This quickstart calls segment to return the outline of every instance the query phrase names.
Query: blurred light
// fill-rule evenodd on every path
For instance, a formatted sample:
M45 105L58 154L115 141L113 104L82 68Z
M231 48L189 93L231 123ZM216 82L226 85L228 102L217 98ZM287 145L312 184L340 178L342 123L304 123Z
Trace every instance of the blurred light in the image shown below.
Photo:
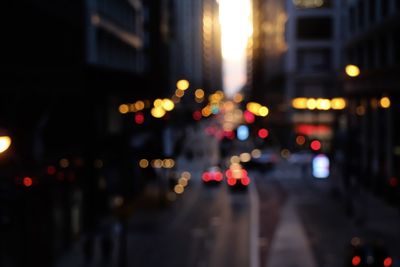
M243 100L243 95L239 93L236 93L233 98L233 101L236 103L241 103Z
M153 106L156 107L162 107L163 103L163 100L161 99L156 99L155 101L154 99Z
M149 163L147 159L141 159L139 162L139 166L142 168L147 168L149 165Z
M209 106L207 106L203 108L201 112L202 114L202 116L207 117L211 115L212 114L211 107Z
M314 157L312 163L312 172L314 177L317 178L326 178L329 176L330 172L330 162L327 156L321 154Z
M387 97L382 97L380 100L380 106L383 108L389 108L391 106L391 102L389 98Z
M315 151L320 150L322 145L321 146L321 142L318 140L313 140L310 145L310 148Z
M187 80L181 79L183 80L179 80L176 84L177 88L184 91L185 89L186 91L189 87L189 82Z
M378 107L379 101L377 99L373 98L370 100L370 104L373 109L376 109Z
M397 187L398 185L398 179L395 177L391 177L389 180L389 185L392 187Z
M258 114L263 117L266 117L269 113L269 109L267 107L263 106L258 110Z
M99 159L96 159L94 162L94 167L98 169L101 169L103 166L103 161Z
M251 111L245 110L243 114L245 122L250 124L254 122L255 120L255 116L250 112Z
M253 149L255 150L252 150L251 155L253 158L259 158L261 155L261 150L257 149Z
M140 112L139 112L135 114L134 119L136 124L143 124L144 122L144 114Z
M361 262L361 257L359 256L355 256L352 258L352 262L353 266L358 266Z
M125 114L129 112L129 106L125 104L121 104L119 107L119 111L121 114Z
M8 136L0 136L0 153L2 153L8 149L10 147L11 143L11 138Z
M333 98L331 101L331 105L332 109L337 110L341 110L345 108L346 106L346 100L343 98Z
M172 101L176 104L180 102L180 98L176 95L173 95L171 99L172 99Z
M186 171L182 173L181 176L189 180L191 179L191 174L188 172Z
M250 184L250 178L246 177L242 178L241 181L242 185L247 186Z
M182 194L184 191L184 187L182 185L178 184L176 186L175 184L174 191L176 194Z
M69 165L69 160L64 158L65 159L61 159L59 162L60 166L63 168L67 168Z
M162 164L164 168L173 168L175 165L175 161L172 159L164 159Z
M356 109L356 114L359 116L363 116L365 113L365 107L363 106L358 106Z
M175 94L177 97L183 97L184 95L184 91L180 89L176 89Z
M155 168L161 168L163 163L164 162L160 159L155 159L157 160L153 160L151 163L152 167Z
M210 176L209 172L204 172L202 175L202 179L204 182L208 182L210 180Z
M23 184L25 187L29 187L32 186L33 182L32 178L28 177L24 177L23 180Z
M267 129L263 128L258 131L258 136L263 139L267 138L269 135L269 131Z
M228 185L233 186L236 184L237 180L234 178L228 178L227 181Z
M361 243L361 239L358 237L354 237L351 239L351 243L353 247L354 246L356 247L360 245Z
M50 175L54 175L56 172L56 168L53 166L51 165L47 167L47 174Z
M137 101L135 104L135 108L138 110L143 110L145 106L144 102L142 101Z
M345 66L345 71L347 75L351 77L355 77L359 76L360 72L360 70L358 66L354 65L350 65L352 64Z
M199 111L195 111L194 113L193 111L192 117L193 115L193 119L197 121L201 119L202 117L202 113Z
M123 197L121 196L115 196L113 200L113 203L115 207L119 207L123 205L124 201Z
M230 158L230 162L233 164L236 164L240 163L240 157L238 156L233 156Z
M330 100L326 99L319 98L318 100L317 98L317 109L322 110L329 110L331 108L331 104Z
M317 101L313 98L309 98L311 99L307 99L306 105L309 110L315 110L313 109L317 108Z
M186 187L188 184L188 180L186 178L182 177L178 180L178 183L184 187Z
M237 129L237 138L242 141L246 140L249 136L249 130L247 126L245 125L240 125Z
M151 115L156 118L160 118L164 116L166 113L166 111L160 107L155 107L151 109Z
M195 97L199 99L204 98L204 90L200 89L196 89L195 92Z
M168 192L167 195L167 199L172 202L176 200L176 194L175 194L172 192Z
M243 162L249 162L251 160L251 156L250 153L244 153L240 154L240 161Z
M296 137L296 143L299 145L304 145L306 140L305 141L305 137L301 135L300 135Z
M166 98L162 100L162 107L167 111L171 111L173 110L175 106L172 100Z
M253 102L249 102L248 104L247 102L246 109L255 115L258 115L259 113L260 108L262 107L259 103Z
M393 261L391 257L386 257L384 260L383 265L384 263L384 267L388 267L392 266Z
M286 159L289 158L291 153L290 152L288 149L285 149L281 150L281 157Z
M306 109L307 107L307 98L296 98L292 100L292 107L296 109Z
M197 103L201 103L204 102L204 98L195 98L195 102Z

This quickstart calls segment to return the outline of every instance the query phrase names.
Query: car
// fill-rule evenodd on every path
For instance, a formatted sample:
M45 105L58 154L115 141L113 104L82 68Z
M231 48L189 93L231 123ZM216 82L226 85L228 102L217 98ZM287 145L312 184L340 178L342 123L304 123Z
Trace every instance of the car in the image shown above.
M238 163L232 163L229 168L226 172L226 177L227 185L233 189L235 188L240 189L245 189L249 185L251 181L246 170Z
M220 168L221 167L215 166L211 166L213 167L210 167L205 171L202 173L202 178L203 184L219 184L223 181L224 175L223 177L223 173Z
M382 241L374 239L364 239L357 237L353 237L351 241L350 248L347 258L347 262L346 266L350 267L354 266L361 267L393 267L393 259L390 255L387 249Z

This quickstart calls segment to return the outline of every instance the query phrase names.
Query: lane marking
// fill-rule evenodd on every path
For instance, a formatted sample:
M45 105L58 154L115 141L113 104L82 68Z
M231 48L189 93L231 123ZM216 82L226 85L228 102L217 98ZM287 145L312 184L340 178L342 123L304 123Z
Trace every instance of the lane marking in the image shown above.
M251 205L250 210L250 239L249 237L250 243L250 267L260 267L259 246L259 198L258 193L253 180L253 182L249 184L250 202Z

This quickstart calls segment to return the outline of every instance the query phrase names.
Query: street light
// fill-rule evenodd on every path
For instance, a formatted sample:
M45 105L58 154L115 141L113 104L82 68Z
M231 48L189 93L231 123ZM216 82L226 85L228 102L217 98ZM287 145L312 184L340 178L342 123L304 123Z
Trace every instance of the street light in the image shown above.
M360 71L359 67L355 65L350 64L346 66L345 69L346 74L350 77L356 77L360 75Z
M0 136L0 154L4 152L10 147L11 143L12 142L10 137L8 136Z

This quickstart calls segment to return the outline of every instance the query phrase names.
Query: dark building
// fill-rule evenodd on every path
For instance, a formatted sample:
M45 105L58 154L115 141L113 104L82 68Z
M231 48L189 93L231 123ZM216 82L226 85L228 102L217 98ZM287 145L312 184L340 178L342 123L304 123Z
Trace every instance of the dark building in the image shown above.
M399 163L400 157L400 130L398 120L399 113L400 67L400 5L399 1L389 0L369 0L367 1L346 1L344 6L342 15L346 22L343 28L345 36L343 46L345 64L352 64L358 66L360 70L360 75L356 77L343 76L344 88L348 98L349 104L347 115L347 125L344 125L349 143L347 154L347 175L357 177L360 183L370 187L373 191L381 193L395 201L399 201L398 180L400 173Z

